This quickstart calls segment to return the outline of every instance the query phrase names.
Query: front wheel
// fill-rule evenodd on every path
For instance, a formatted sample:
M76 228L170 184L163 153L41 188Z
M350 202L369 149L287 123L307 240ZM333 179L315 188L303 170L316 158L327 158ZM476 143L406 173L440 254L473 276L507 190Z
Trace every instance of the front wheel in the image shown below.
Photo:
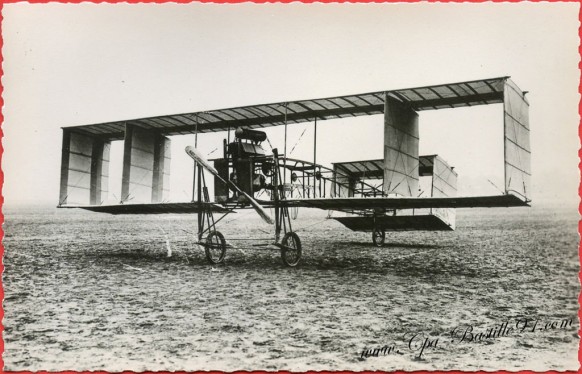
M296 266L299 262L301 258L302 252L302 248L300 240L297 234L293 232L289 232L284 235L281 244L281 256L284 263L288 266L292 267Z
M385 241L385 230L381 229L374 229L372 240L373 239L374 246L381 247L384 245Z
M209 262L213 264L218 264L223 262L225 257L226 249L226 242L224 238L223 234L218 231L213 231L206 237L205 252L206 256Z

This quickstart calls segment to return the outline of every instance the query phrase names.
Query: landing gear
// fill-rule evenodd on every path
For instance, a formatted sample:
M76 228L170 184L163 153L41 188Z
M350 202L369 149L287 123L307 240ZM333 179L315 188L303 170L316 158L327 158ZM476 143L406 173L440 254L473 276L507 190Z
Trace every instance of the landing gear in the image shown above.
M224 262L226 251L226 241L223 234L216 230L216 224L225 217L227 213L223 215L219 219L215 220L212 208L206 205L202 205L202 203L208 204L210 201L207 187L206 186L204 174L201 167L197 167L198 201L201 204L198 213L198 244L203 246L207 260L212 264L219 264ZM202 240L207 232L206 240Z
M281 257L285 265L292 267L296 266L299 262L301 258L302 252L302 248L300 240L297 234L293 232L287 232L284 236L281 242Z
M206 257L211 264L218 264L223 262L225 257L226 249L226 242L223 234L218 231L213 231L207 236L205 246L204 244Z
M378 247L382 247L384 245L385 241L385 230L377 228L375 228L373 232L372 240L373 240L374 245Z
M280 247L282 261L286 266L295 267L300 261L302 253L301 241L296 233L292 231L291 217L289 213L289 207L282 203L286 198L284 184L279 171L278 152L274 148L273 153L275 167L273 169L273 196L275 212L275 246ZM279 243L279 239L282 232L284 233L282 240Z

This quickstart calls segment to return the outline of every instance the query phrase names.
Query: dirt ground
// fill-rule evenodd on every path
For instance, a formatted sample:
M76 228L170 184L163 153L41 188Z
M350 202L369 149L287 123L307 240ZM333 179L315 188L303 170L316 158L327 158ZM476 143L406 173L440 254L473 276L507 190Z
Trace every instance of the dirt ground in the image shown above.
M241 249L229 248L225 266L208 265L202 249L194 244L195 216L111 216L79 211L33 208L5 209L4 308L5 370L19 370L224 370L387 370L576 370L578 366L578 242L576 209L535 208L462 210L457 213L457 232L410 232L389 234L385 248L373 247L370 234L350 232L334 220L325 220L325 212L300 212L294 226L303 243L303 260L297 268L284 268L278 252L251 246L256 242L237 239L270 237L270 229L249 210L227 217L219 227L229 242ZM486 336L487 329L500 330L503 322L514 329L505 336ZM393 346L378 357L362 357L363 350ZM167 258L166 236L173 254Z

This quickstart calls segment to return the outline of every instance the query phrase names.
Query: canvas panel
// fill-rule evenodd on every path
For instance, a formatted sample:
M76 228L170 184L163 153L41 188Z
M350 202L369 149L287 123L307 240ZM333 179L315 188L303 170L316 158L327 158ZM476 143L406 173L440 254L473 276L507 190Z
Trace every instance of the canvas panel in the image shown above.
M505 189L507 193L515 194L525 200L528 200L530 190L531 162L530 136L529 123L529 104L523 93L509 78L506 82L504 90L504 140L505 162Z
M384 180L383 191L388 194L401 196L414 197L418 195L419 173L419 139L418 114L406 104L386 95L384 119Z
M431 197L453 197L457 195L457 174L444 160L437 156L435 156L433 160L432 190ZM453 229L455 228L456 220L456 210L452 208L432 208L431 213L439 218L446 223Z
M95 138L74 132L63 130L63 142L61 166L61 176L59 204L64 205L68 204L85 205L100 203L103 191L107 192L108 175L109 171L109 150L110 144L98 138Z
M124 152L123 177L122 184L122 201L139 204L144 203L167 201L169 195L170 151L171 143L169 139L161 136L157 131L127 124L126 129Z

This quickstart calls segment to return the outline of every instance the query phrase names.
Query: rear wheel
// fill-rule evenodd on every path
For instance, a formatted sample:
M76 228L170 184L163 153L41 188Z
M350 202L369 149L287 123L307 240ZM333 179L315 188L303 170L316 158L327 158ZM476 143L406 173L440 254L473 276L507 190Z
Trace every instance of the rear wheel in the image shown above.
M284 235L281 244L281 256L284 263L288 266L292 267L296 266L299 262L301 258L302 253L302 249L300 240L297 234L293 232L289 232Z
M375 246L380 247L384 245L385 241L385 231L382 229L374 229L373 235L372 239Z
M206 237L205 252L206 256L209 262L213 264L218 264L223 262L225 257L226 249L226 242L223 235L218 231L213 231Z

